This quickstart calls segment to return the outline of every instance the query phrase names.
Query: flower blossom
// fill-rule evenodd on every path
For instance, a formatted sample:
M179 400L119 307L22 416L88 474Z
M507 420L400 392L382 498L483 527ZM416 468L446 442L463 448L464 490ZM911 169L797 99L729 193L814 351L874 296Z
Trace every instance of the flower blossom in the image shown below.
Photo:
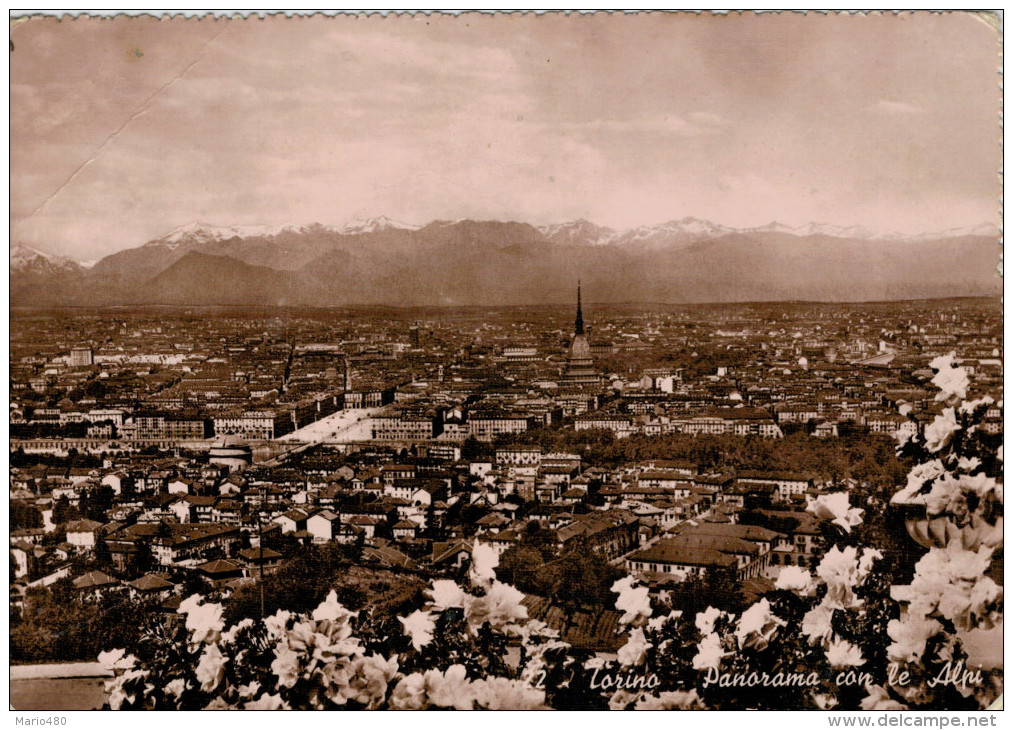
M826 658L831 667L837 669L843 669L863 665L866 661L859 647L841 639L831 641L829 645L826 649Z
M848 494L844 492L836 492L837 493L819 495L816 500L807 507L807 511L811 512L819 519L828 520L844 529L846 533L851 533L851 528L861 524L864 510L850 507Z
M544 690L539 690L527 683L502 677L492 676L473 682L472 689L477 707L489 710L507 710L512 711L540 709L544 707L545 699Z
M775 589L787 590L803 597L810 597L814 595L817 587L812 575L809 571L804 568L795 566L786 566L781 569L775 584Z
M709 634L713 632L717 620L724 615L724 612L714 607L708 607L705 611L697 613L695 620L695 624L700 633L704 635Z
M633 708L637 710L695 710L706 709L695 689L686 691L667 691L652 695L648 694L641 697Z
M657 631L662 629L666 623L678 621L682 616L684 612L677 610L673 610L667 615L660 615L654 618L651 618L647 623L647 628L653 631Z
M834 608L850 608L858 604L853 592L859 580L856 562L857 552L856 547L846 547L843 552L835 545L825 555L816 569L816 573L827 585L828 590L826 598Z
M177 678L167 683L164 689L166 695L171 696L178 701L187 687L185 680L181 678Z
M450 667L444 672L435 669L425 672L425 678L428 697L430 702L433 706L461 710L470 710L474 708L475 692L471 682L467 678L466 668L462 665L457 664Z
M476 540L471 550L471 567L469 573L469 577L473 585L477 586L490 584L495 578L495 569L500 561L495 548Z
M301 668L298 655L285 644L281 644L275 648L275 658L271 665L272 672L276 675L279 686L290 688L294 686L299 679L301 672Z
M524 594L512 586L494 580L484 596L476 597L468 596L465 606L465 617L474 632L487 622L494 628L505 628L509 630L519 630L518 622L527 618L527 608L521 604Z
M356 614L346 609L338 602L336 591L331 590L325 599L312 613L312 618L316 621L334 621L343 622L348 620Z
M778 629L784 622L772 613L768 599L763 598L745 610L739 620L735 633L740 648L751 647L760 650L764 649Z
M121 649L113 649L113 650L101 652L98 657L98 661L103 667L109 671L126 670L132 669L136 664L137 660L133 655L125 655L125 650Z
M432 609L438 612L441 612L450 608L463 608L465 604L466 595L462 589L452 580L443 579L433 581L431 590L426 591L432 600Z
M720 637L715 633L710 633L705 636L698 645L698 651L692 661L692 665L696 670L713 669L718 669L721 661L727 654L723 650Z
M624 613L619 622L625 624L631 623L640 617L649 618L652 614L649 597L649 589L645 586L635 588L635 581L631 575L626 578L613 583L611 590L619 594L616 600L616 608Z
M426 677L420 673L413 673L402 678L395 687L390 698L390 705L393 710L420 710L426 708Z
M861 701L860 705L862 710L871 711L888 711L907 710L907 706L891 698L886 688L880 685L875 685L869 688L869 695Z
M213 643L205 648L196 667L195 673L197 680L201 682L201 691L206 692L212 692L219 684L224 676L224 666L226 661L217 645Z
M246 702L243 709L250 710L276 710L287 709L287 705L279 694L269 694L265 693L259 698L255 700Z
M291 612L279 609L274 615L264 619L264 625L269 638L276 640L283 637L287 629L288 621L294 616Z
M618 650L618 659L621 665L626 666L636 666L642 664L646 658L647 649L649 645L647 641L642 628L636 628L629 633L629 637L627 643Z
M943 410L942 414L936 416L932 424L926 427L924 432L926 449L934 453L940 451L948 445L956 432L960 427L956 420L954 409L950 407Z
M415 650L420 651L433 640L433 633L436 627L435 622L429 612L418 610L406 617L397 617L403 626L405 634L409 636Z
M177 613L186 614L186 628L191 634L190 643L211 643L217 640L224 625L222 604L202 603L204 599L197 593L182 601Z
M351 700L365 706L370 709L377 709L386 698L388 685L398 671L398 664L396 656L387 659L379 655L373 654L355 660L346 685L340 688L340 696L347 700ZM337 696L329 694L330 699L335 700Z
M966 369L956 366L954 360L954 354L948 355L935 358L929 363L929 367L937 371L931 382L942 390L935 398L938 401L943 401L955 396L962 399L966 397L966 391L970 384Z
M808 638L810 644L826 643L833 632L831 621L834 610L825 600L806 613L802 620L801 633Z
M906 663L918 662L922 657L926 649L927 641L941 631L943 627L938 621L914 615L909 614L902 620L895 619L890 621L887 627L887 633L893 642L888 648L888 655L891 660Z

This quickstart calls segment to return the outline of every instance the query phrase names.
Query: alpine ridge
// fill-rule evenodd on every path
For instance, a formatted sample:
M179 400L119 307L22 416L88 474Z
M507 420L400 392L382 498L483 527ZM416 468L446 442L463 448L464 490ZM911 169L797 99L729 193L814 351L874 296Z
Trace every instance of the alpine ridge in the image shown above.
M1000 250L998 229L991 225L914 235L814 223L793 227L776 222L754 228L739 229L691 217L620 231L582 220L537 227L522 222L445 220L418 226L380 217L333 227L319 224L271 226L187 224L142 245L111 254L90 267L23 246L11 247L11 305L195 304L336 305L352 304L449 305L543 304L561 302L578 278L593 302L642 301L676 303L804 300L855 301L998 295L1002 284L995 272Z

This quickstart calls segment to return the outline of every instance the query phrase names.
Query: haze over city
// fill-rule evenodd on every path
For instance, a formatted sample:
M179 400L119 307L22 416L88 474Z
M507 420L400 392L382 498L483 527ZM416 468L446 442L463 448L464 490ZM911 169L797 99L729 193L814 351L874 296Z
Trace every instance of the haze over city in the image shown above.
M14 28L11 74L12 242L89 261L141 244L197 219L218 225L333 225L380 215L421 225L437 219L513 220L538 226L580 218L620 229L694 216L737 228L816 222L915 233L998 222L999 117L998 34L977 17L924 14L893 16L675 16L494 18L472 13L464 23L444 16L236 22L223 20L40 21Z

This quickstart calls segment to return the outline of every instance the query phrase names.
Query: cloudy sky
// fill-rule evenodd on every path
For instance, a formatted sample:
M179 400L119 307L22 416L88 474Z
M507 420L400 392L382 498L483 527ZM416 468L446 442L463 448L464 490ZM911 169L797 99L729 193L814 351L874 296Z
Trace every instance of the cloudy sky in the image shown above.
M632 16L326 18L250 20L32 20L13 30L11 60L11 240L87 260L147 241L193 220L223 225L343 222L380 215L417 224L440 218L512 219L541 224L583 217L618 229L694 215L737 227L816 221L914 233L998 220L1000 149L998 35L974 16L926 14L875 17L782 15L706 17L655 14Z

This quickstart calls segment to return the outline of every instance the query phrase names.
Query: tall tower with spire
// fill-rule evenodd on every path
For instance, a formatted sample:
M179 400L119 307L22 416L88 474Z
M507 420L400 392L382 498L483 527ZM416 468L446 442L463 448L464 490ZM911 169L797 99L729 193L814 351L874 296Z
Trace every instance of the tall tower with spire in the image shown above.
M582 311L581 292L580 282L578 280L577 299L577 311L575 320L574 335L570 348L562 384L569 386L583 387L600 385L600 378L594 369L588 341L585 332L585 328Z
M578 279L577 296L577 309L575 323L575 335L584 335L585 331L582 313L581 300L581 283Z

